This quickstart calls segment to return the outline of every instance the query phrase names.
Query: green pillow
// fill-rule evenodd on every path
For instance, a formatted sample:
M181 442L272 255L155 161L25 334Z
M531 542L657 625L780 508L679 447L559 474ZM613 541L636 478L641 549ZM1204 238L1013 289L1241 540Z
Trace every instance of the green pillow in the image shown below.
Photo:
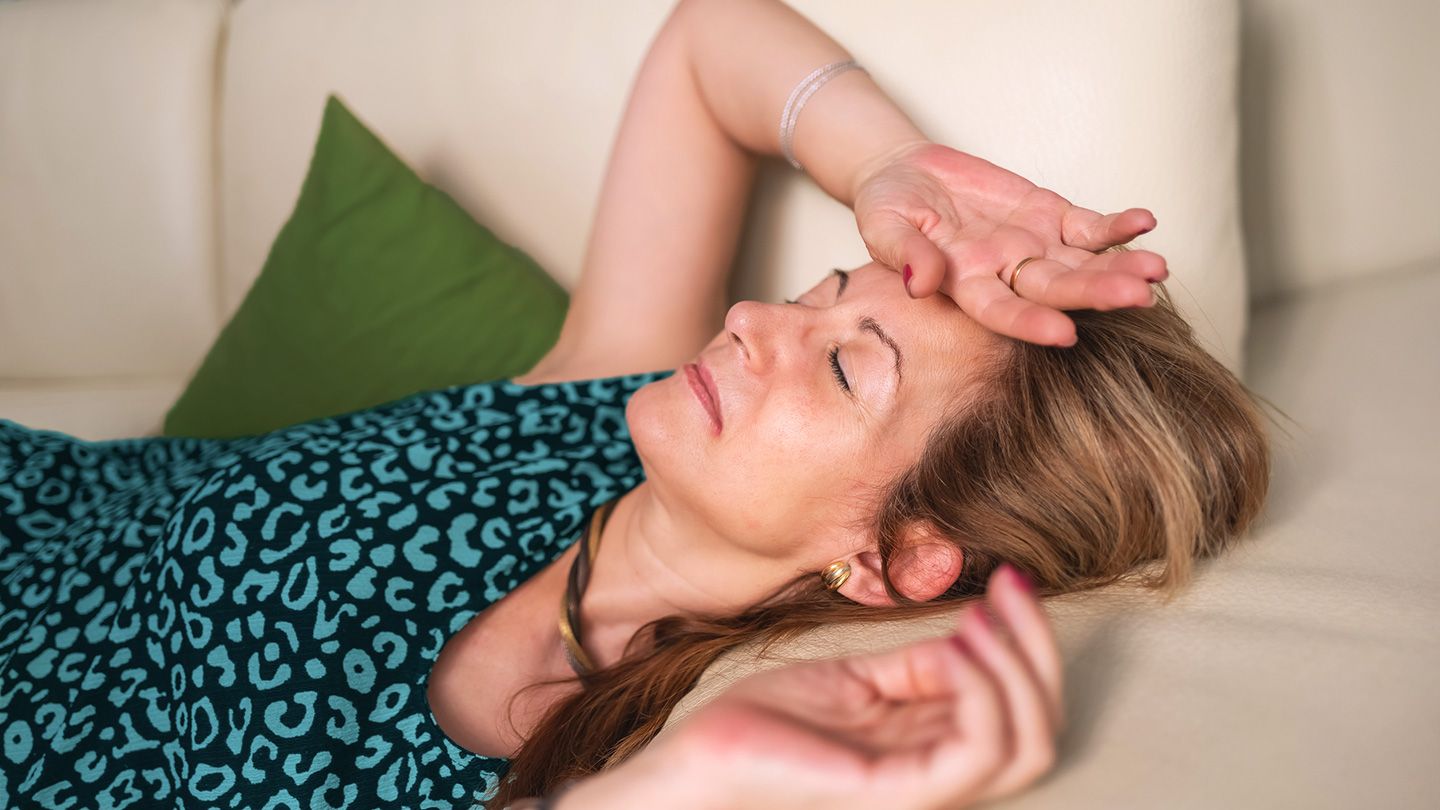
M260 433L313 419L350 412L427 390L521 375L555 343L569 301L565 291L523 252L505 243L473 219L447 195L422 181L332 95L327 101L315 152L294 211L278 236L258 278L164 422L165 436L230 437Z

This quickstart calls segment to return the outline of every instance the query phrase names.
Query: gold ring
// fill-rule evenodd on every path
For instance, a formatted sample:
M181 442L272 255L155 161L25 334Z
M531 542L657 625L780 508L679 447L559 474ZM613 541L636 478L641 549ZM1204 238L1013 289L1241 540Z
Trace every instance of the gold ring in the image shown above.
M1021 271L1027 263L1036 260L1041 257L1027 257L1019 262L1016 268L1013 272L1009 281L1009 286L1014 293L1018 296L1020 295L1016 287L1016 281Z

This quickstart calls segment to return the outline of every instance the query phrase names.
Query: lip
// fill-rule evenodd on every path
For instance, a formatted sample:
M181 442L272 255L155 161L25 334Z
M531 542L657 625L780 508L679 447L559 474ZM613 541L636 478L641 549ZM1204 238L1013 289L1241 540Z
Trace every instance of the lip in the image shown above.
M711 421L712 433L717 435L723 430L723 423L718 395L718 390L715 385L713 377L707 369L700 363L690 363L685 365L684 370L692 391L705 409Z

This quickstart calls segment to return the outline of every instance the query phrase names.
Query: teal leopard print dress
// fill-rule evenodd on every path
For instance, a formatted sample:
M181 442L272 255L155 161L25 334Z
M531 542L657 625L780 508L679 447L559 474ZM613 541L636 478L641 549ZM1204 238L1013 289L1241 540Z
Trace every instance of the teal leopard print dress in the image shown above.
M0 422L0 807L88 810L215 807L303 810L473 807L497 784L507 762L472 755L445 736L428 710L425 679L444 642L472 617L536 573L574 541L590 511L644 479L623 415L630 394L670 371L527 387L504 381L427 392L367 410L239 440L149 439L92 442Z

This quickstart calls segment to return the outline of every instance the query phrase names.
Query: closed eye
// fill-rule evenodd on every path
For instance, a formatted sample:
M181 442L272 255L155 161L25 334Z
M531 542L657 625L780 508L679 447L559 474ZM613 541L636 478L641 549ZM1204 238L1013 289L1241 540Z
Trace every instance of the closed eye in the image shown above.
M851 388L838 361L838 355L839 347L837 346L830 349L828 355L833 374L838 384L847 394L851 393Z

